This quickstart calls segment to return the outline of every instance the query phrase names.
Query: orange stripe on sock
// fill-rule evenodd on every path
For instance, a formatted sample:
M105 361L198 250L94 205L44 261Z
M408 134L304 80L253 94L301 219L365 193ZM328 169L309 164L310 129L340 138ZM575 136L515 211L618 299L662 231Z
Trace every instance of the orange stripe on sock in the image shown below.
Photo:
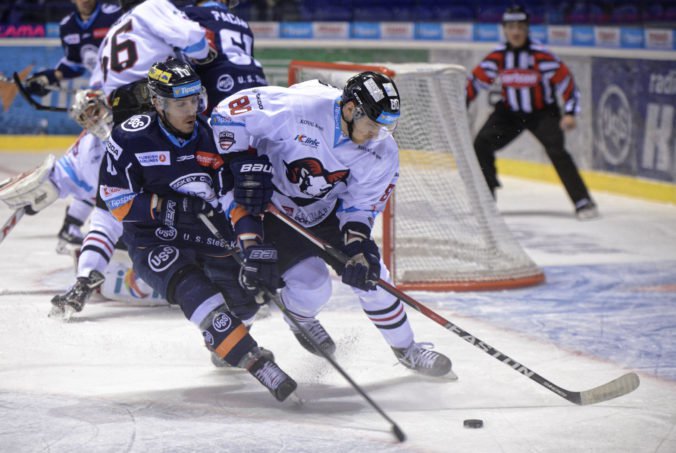
M228 335L219 345L215 350L218 356L224 359L230 352L243 338L249 334L247 328L241 323L237 328Z

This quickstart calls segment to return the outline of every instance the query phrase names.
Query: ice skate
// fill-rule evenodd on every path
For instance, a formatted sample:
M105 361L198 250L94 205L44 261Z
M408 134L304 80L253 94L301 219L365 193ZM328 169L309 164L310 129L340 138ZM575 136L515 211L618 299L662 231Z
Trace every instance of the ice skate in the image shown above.
M71 255L73 251L79 249L82 245L84 237L78 225L65 221L62 227L58 234L58 242L56 248L56 253L63 255Z
M255 347L243 357L238 366L247 370L263 385L267 388L278 401L282 402L292 393L297 389L297 383L282 370L278 366L274 361L269 359L263 351L259 347Z
M289 318L285 314L284 319L290 327L295 336L298 341L305 349L314 354L323 357L321 353L313 345L306 337L307 334L325 353L331 356L335 355L336 348L336 344L317 319L313 318L304 318L294 317L303 329L302 333Z
M94 269L88 277L78 277L75 283L65 294L54 296L51 301L53 306L48 317L61 317L67 322L75 312L80 312L87 301L95 289L101 286L105 280L104 275Z
M431 343L419 343L413 342L406 348L392 348L396 357L402 365L419 373L427 376L440 377L444 377L451 380L457 380L457 375L451 370L452 364L449 358L428 348L434 347Z
M578 220L589 220L597 218L600 216L598 209L595 203L591 199L585 198L576 203L575 208L575 214Z

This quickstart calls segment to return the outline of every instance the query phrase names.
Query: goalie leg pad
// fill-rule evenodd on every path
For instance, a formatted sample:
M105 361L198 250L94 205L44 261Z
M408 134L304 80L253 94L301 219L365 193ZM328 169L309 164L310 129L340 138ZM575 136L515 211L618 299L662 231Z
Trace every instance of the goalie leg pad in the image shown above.
M0 199L4 202L12 209L28 208L28 212L36 213L53 203L59 196L59 190L51 180L50 175L54 167L55 157L50 154L40 166L31 171L22 173L14 177L8 179L0 183Z

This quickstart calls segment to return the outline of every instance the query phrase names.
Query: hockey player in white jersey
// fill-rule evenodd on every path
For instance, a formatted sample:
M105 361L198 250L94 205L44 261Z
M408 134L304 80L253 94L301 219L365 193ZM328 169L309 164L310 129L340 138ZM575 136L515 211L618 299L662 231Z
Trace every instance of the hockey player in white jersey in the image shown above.
M428 343L417 343L401 302L376 286L376 279L390 280L389 273L381 259L378 247L370 235L375 216L383 210L398 178L398 146L391 135L400 114L400 98L394 82L382 74L366 71L350 79L342 91L315 80L298 84L289 88L263 87L241 91L221 102L210 117L214 138L222 153L257 153L247 160L233 160L231 166L235 180L233 199L228 212L243 249L242 285L255 292L258 287L278 288L276 269L282 273L284 285L280 292L282 303L326 353L332 354L337 346L315 317L331 296L331 281L327 267L320 257L334 268L345 283L353 287L367 316L374 323L403 365L425 375L454 377L449 358L430 349ZM315 234L344 251L350 258L345 267L325 255L275 217L268 214L261 225L259 213L264 212L269 197L275 206ZM288 319L287 321L300 343L311 352L318 353ZM273 173L262 171L268 161L272 164Z
M155 62L163 61L180 53L198 63L207 63L215 57L216 51L210 47L205 35L205 30L197 23L191 20L173 4L168 0L120 0L120 4L125 13L110 29L99 50L98 58L100 63L98 77L113 109L114 121L118 124L130 116L139 112L152 110L145 79L149 69Z

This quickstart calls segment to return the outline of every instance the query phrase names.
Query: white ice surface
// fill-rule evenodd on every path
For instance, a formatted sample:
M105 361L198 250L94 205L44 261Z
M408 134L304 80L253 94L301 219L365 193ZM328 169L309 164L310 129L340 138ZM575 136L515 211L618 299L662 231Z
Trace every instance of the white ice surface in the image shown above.
M180 452L189 451L256 452L676 452L676 207L595 193L603 218L589 222L576 222L561 187L504 178L498 206L529 254L545 269L548 282L536 288L499 292L458 294L413 293L417 298L448 319L564 388L576 391L594 387L630 371L639 371L641 386L632 394L594 406L575 406L477 349L413 310L407 311L419 341L430 341L452 358L459 382L424 380L398 365L386 344L361 311L350 292L334 281L334 299L319 318L338 343L337 361L407 434L408 440L400 445L389 432L390 426L326 362L303 351L276 312L254 324L254 338L277 355L278 363L297 380L304 405L280 404L247 373L213 368L198 330L174 307L136 307L117 302L92 302L68 325L46 318L51 296L66 288L73 277L71 260L53 253L65 203L61 201L36 217L25 217L0 247L0 452ZM32 166L44 157L2 155L0 178ZM463 419L482 418L486 426L477 430L463 428ZM3 219L10 214L6 208L0 208Z

